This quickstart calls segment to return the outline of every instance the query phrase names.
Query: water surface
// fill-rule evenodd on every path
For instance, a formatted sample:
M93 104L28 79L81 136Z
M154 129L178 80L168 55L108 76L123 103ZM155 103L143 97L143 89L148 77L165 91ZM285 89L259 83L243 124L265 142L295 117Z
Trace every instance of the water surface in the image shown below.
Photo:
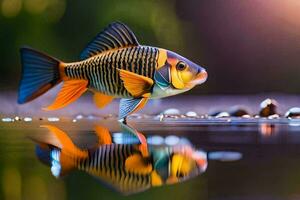
M132 120L129 124L148 138L152 136L160 136L165 139L170 136L187 139L195 148L207 153L207 169L202 173L186 181L171 185L165 185L158 187L153 187L145 191L125 196L117 192L96 178L84 172L75 170L58 179L53 176L49 167L40 162L35 155L35 143L29 138L33 137L54 142L58 142L45 128L41 128L40 124L52 124L62 129L71 137L75 144L82 148L92 147L97 139L94 133L95 124L107 127L111 133L121 132L117 122L113 120L82 120L75 123L70 121L62 122L45 122L41 121L25 122L1 123L0 136L1 145L0 152L0 173L1 177L0 198L5 199L130 199L227 199L300 199L300 170L300 128L297 121L292 123L287 120L276 120L254 121L219 119L220 120L184 121L154 121Z

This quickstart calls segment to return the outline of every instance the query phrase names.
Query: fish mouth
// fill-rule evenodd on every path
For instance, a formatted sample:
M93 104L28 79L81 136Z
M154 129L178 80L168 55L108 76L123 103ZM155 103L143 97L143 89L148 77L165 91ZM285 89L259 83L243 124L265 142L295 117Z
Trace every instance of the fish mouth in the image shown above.
M206 71L207 70L201 70L196 76L195 80L193 82L195 85L199 85L203 83L207 80L208 74Z

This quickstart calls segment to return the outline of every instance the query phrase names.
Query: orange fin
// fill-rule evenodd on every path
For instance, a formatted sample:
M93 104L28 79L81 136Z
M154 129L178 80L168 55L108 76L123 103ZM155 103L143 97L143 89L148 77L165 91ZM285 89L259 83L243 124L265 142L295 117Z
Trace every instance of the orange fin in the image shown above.
M146 162L144 158L139 154L134 154L132 155L126 159L125 164L125 169L128 171L143 174L147 174L151 172L152 170L152 166L151 164Z
M107 105L112 101L114 97L106 95L102 93L98 92L94 92L94 94L93 98L95 103L98 108L103 108Z
M162 179L161 178L156 171L153 171L151 174L151 185L154 186L158 186L162 185Z
M67 134L58 128L54 126L50 125L42 125L41 127L47 128L52 134L54 134L59 141L61 145L61 152L69 156L75 157L78 158L87 158L88 156L88 152L80 149L74 144Z
M43 109L46 110L54 110L62 108L75 101L76 100L87 90L88 82L87 80L69 80L65 81L61 89L53 103L49 106Z
M139 149L143 157L148 157L149 155L147 142L146 138L143 134L138 132L137 134L138 138L141 143L139 146Z
M142 96L150 91L153 84L154 83L152 79L145 76L144 76L131 72L121 69L119 69L120 75L120 77L124 83L124 86L129 93L135 97L140 97Z
M97 125L95 128L95 132L98 137L98 145L100 145L111 144L112 142L111 136L108 129L104 127L100 126Z

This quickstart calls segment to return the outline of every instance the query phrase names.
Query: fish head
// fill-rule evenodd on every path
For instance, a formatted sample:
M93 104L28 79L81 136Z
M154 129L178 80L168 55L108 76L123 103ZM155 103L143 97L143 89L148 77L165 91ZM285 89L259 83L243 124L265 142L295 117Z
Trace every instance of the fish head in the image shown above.
M161 76L161 80L164 80L172 85L174 89L181 90L185 91L191 89L195 86L204 83L207 79L208 75L205 69L199 65L198 65L186 58L174 52L167 50L160 50L159 53L158 67L157 70Z
M189 146L184 148L181 147L180 150L176 150L171 157L169 165L169 176L167 180L166 181L167 184L172 184L184 181L197 176L200 174L205 172L207 167L207 155L204 151L195 150Z

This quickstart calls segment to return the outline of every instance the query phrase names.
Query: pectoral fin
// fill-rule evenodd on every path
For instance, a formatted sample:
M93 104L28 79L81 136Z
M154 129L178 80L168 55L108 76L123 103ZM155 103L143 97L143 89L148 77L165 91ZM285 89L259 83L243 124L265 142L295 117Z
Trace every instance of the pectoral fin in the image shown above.
M121 69L119 70L120 76L120 77L124 83L124 86L126 89L132 96L137 97L145 97L145 94L149 93L153 84L154 83L152 79L145 76L144 76L131 72Z
M137 99L122 99L120 100L119 111L119 119L123 119L124 118L130 114L143 108L148 100L148 98L139 98Z
M95 103L98 108L103 108L110 103L113 99L113 97L111 96L109 96L99 92L94 92L94 94L93 98Z
M46 110L54 110L62 108L77 100L83 93L87 90L88 82L87 80L68 80L66 81L65 81L61 89L53 103L49 106L45 108L42 109Z
M134 154L132 155L126 159L125 163L125 167L127 171L132 172L143 174L146 174L151 172L152 170L152 166L151 164L146 162L144 158L139 154Z

